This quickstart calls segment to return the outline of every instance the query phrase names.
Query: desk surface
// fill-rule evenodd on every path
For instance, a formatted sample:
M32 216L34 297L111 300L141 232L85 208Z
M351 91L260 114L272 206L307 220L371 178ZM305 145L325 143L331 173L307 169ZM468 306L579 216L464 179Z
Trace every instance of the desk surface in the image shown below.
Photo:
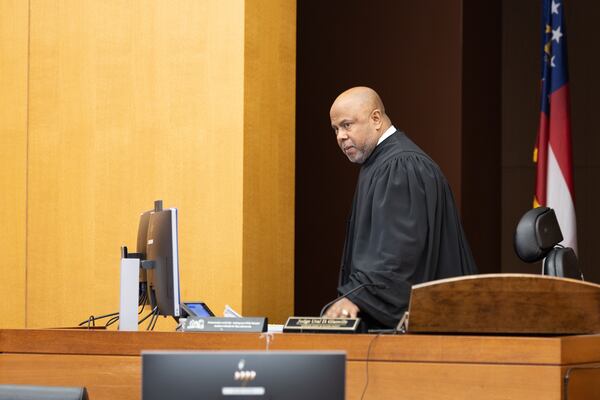
M391 398L401 388L406 399L446 399L450 398L481 399L562 399L562 377L569 366L600 363L600 335L557 337L519 337L436 335L380 335L300 334L258 334L151 332L125 332L94 330L0 330L0 379L0 383L87 385L92 399L111 398L127 398L138 399L141 373L140 354L142 350L328 350L346 350L348 359L347 380L347 399L359 398L366 381L366 368L369 368L369 389L367 398ZM597 374L583 380L569 400L582 398L599 389L597 385L589 390L590 382L600 381Z

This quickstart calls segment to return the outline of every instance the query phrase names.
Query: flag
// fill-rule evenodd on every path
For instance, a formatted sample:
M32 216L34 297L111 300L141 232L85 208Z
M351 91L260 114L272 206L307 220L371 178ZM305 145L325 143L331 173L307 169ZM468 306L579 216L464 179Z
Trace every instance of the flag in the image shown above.
M574 201L574 188L570 121L570 109L564 8L562 0L542 0L542 71L541 94L541 109L537 140L533 158L537 166L536 185L534 201L534 207L544 206L554 208L564 239L562 245L573 248L577 253L576 223Z

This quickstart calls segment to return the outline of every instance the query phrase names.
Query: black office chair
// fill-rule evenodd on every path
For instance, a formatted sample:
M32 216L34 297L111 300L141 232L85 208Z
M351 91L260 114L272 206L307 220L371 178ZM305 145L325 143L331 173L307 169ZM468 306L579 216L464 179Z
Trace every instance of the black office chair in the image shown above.
M535 262L543 259L542 275L546 275L576 279L584 279L578 264L577 256L572 248L564 247L557 244L564 239L554 211L547 207L540 207L529 210L525 213L517 225L514 241L515 252L520 259L529 263Z
M0 400L89 400L86 388L84 387L58 387L42 386L20 385L0 385Z

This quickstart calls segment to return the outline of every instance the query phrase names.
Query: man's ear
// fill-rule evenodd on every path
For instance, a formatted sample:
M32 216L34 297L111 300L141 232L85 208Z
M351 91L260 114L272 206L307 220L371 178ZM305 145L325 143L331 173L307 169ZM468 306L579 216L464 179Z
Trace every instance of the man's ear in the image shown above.
M383 123L381 111L379 109L375 109L371 114L371 120L377 129L379 129Z

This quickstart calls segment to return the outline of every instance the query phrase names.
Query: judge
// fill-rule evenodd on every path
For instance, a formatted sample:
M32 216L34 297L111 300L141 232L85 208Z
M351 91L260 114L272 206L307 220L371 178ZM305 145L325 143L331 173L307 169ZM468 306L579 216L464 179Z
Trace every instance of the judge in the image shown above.
M361 165L350 217L347 227L340 274L339 294L343 295L363 284L379 284L363 287L328 307L325 315L330 318L361 317L368 329L394 328L407 309L412 285L433 280L476 273L476 266L461 225L449 184L436 163L404 134L393 126L377 93L368 87L354 87L339 95L330 109L331 124L340 148L350 161Z

